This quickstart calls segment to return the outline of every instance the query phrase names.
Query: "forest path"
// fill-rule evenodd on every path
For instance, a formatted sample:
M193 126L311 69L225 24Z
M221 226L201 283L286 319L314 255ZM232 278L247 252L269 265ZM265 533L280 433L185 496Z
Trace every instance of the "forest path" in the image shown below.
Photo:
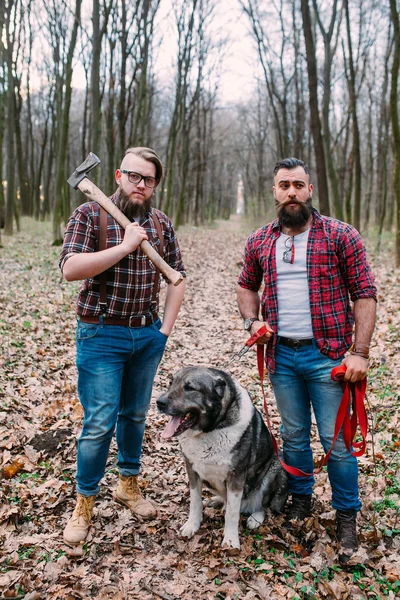
M117 477L116 448L114 442L87 543L72 555L62 542L62 530L74 503L75 440L80 428L82 412L77 398L74 338L74 301L78 285L61 281L57 266L59 249L51 247L48 226L24 221L24 232L3 240L4 247L0 251L0 432L1 466L7 466L19 458L24 468L11 479L1 481L0 536L4 543L0 565L0 591L30 598L167 599L262 598L365 598L364 589L371 587L368 598L393 597L400 589L398 556L400 547L399 482L399 322L400 275L393 267L392 240L385 240L385 254L371 260L380 291L379 317L372 350L369 403L374 432L376 470L370 436L367 453L360 461L360 483L364 505L359 519L362 547L356 561L363 564L346 572L335 568L336 550L327 473L319 474L315 488L317 500L315 516L304 529L290 534L277 519L268 519L258 532L249 533L241 523L241 552L233 557L221 551L223 512L206 507L202 527L190 542L179 537L178 533L188 514L188 484L177 440L164 440L159 436L167 420L154 409L154 399L167 388L171 375L184 365L197 364L222 368L247 339L237 308L235 290L245 239L252 229L237 216L208 228L185 227L178 233L189 278L183 306L156 379L143 452L143 482L149 496L158 504L159 516L152 522L139 522L111 499ZM230 372L246 386L262 412L254 351L228 367ZM270 387L266 387L274 428L278 434L279 426ZM313 442L319 456L319 443Z

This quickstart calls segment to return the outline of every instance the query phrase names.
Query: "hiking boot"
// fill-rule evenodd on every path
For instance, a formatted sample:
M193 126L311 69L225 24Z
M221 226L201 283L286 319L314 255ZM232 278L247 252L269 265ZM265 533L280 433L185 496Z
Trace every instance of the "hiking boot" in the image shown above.
M131 510L133 514L137 515L143 518L149 519L155 517L157 513L156 509L150 501L142 497L138 483L138 476L125 476L119 475L119 483L114 495L116 501L126 506Z
M353 509L348 510L337 510L336 515L336 526L338 542L340 543L339 563L345 565L358 547L358 542L356 522L357 511Z
M290 520L296 519L302 521L307 518L311 516L312 502L312 496L310 493L309 495L297 494L292 493L292 503L289 505L287 519Z
M86 539L89 529L96 496L84 496L80 494L77 494L77 501L75 509L63 532L63 537L66 544L73 546L78 544Z

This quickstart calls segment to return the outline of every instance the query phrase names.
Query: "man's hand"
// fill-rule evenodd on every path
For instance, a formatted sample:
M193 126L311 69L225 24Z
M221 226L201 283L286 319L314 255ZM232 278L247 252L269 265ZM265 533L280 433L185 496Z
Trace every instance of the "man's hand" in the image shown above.
M356 382L361 380L365 378L367 374L369 363L369 361L359 356L352 354L350 354L344 358L342 362L346 367L346 372L344 375L344 380L347 381Z
M273 331L268 322L258 321L254 321L251 326L250 333L252 335L254 335L262 326L266 326L267 330L267 332L261 337L257 340L256 344L261 344L259 345L267 344L272 337L273 335Z
M123 241L121 243L121 247L126 250L126 254L131 254L129 253L134 252L143 240L149 240L145 229L135 222L128 224L125 230L124 237Z

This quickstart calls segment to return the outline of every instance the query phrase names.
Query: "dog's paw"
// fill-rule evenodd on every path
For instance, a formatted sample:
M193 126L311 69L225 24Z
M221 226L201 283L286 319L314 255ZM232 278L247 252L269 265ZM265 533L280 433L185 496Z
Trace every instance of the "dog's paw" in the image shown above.
M220 508L224 507L225 503L225 502L222 497L218 496L213 496L208 500L207 505L208 508L212 508L217 509L215 508Z
M240 543L238 535L231 535L225 534L225 535L222 542L222 548L226 550L235 549L240 549Z
M247 528L252 530L256 529L263 523L265 516L265 515L264 511L260 511L254 513L248 517L247 522Z
M196 522L189 520L181 527L180 532L183 537L191 538L198 530L200 527L201 522Z

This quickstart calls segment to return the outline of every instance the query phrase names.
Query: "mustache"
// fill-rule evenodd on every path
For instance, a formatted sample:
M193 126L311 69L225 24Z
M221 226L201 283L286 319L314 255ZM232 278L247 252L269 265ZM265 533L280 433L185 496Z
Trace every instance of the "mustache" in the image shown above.
M275 200L275 204L279 211L280 210L284 209L291 204L295 204L303 207L304 203L296 199L291 199L287 200L284 202L279 202L276 198Z

